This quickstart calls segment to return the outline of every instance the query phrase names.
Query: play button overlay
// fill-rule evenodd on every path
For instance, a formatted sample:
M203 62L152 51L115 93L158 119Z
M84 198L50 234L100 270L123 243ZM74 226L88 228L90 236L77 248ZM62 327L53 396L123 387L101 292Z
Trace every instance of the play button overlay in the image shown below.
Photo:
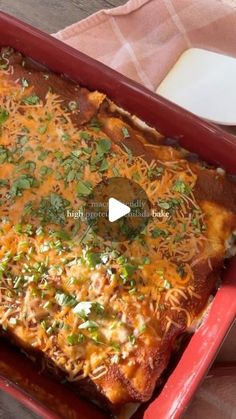
M87 199L85 210L85 217L89 225L95 234L107 241L119 242L132 240L142 233L148 222L150 217L150 204L145 191L135 182L129 179L120 177L116 177L103 180L97 185Z
M114 198L109 198L109 203L108 218L110 222L114 222L118 220L126 215L130 213L131 209L130 207L126 205Z

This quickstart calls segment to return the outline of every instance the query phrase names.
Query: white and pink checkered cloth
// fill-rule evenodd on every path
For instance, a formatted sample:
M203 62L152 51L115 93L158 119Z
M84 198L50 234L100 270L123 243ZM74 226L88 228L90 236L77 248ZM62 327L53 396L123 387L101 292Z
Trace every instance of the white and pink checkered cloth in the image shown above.
M109 10L102 10L95 14L58 32L55 36L66 43L113 68L144 85L151 90L155 90L160 82L184 50L192 46L204 48L236 56L236 0L130 0L125 5Z

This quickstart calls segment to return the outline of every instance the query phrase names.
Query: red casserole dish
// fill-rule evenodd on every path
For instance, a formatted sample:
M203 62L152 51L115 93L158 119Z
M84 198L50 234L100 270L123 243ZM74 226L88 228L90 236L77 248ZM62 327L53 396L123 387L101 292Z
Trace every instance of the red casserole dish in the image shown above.
M222 167L229 173L236 175L236 141L234 137L198 118L100 63L75 50L50 36L3 13L0 13L0 46L10 46L48 67L53 71L66 74L70 78L92 90L95 89L105 93L121 107L136 115L166 136L178 138L180 145L193 152L197 153L201 158L210 163ZM146 409L144 413L139 412L138 416L150 419L158 417L171 419L180 417L202 379L207 372L221 344L235 317L236 311L236 289L235 285L236 271L236 260L234 257L225 272L223 283L215 296L209 313L202 325L193 336L187 346L182 356L159 395ZM98 407L80 399L66 387L50 378L38 374L38 368L21 354L5 343L1 343L0 352L0 388L7 392L40 415L49 418L59 417L88 419L93 417L100 418L108 417Z

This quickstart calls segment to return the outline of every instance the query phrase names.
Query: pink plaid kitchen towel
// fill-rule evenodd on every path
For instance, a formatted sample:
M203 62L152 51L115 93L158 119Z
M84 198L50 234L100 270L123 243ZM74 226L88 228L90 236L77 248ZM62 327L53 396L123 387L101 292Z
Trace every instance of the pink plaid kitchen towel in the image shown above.
M198 47L228 54L236 57L236 0L130 0L125 5L109 10L103 10L58 32L54 36L77 49L113 68L144 85L154 91L184 50L190 47ZM187 419L198 419L209 417L213 415L215 419L236 419L236 366L231 369L224 369L214 377L207 378L199 390L185 417ZM218 357L218 361L236 362L236 323Z
M204 48L236 56L236 0L130 0L125 5L109 10L102 10L84 20L70 26L54 35L59 39L106 64L154 91L184 50L192 46Z

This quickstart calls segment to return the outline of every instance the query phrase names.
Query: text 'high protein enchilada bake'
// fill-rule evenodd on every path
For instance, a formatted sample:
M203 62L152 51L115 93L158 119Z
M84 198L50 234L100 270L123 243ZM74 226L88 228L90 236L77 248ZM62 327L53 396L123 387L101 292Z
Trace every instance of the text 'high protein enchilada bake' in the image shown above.
M236 183L221 170L210 167L116 106L102 93L89 91L61 76L53 74L8 48L1 51L0 68L0 315L1 333L29 354L38 354L47 369L72 382L83 393L113 409L131 402L144 402L150 398L169 360L178 338L194 326L201 316L216 285L217 273L225 258L233 254L236 225ZM107 207L111 198L135 208L128 214L114 222L107 220ZM95 203L99 195L104 204L97 209ZM94 217L88 218L93 208L95 212Z

